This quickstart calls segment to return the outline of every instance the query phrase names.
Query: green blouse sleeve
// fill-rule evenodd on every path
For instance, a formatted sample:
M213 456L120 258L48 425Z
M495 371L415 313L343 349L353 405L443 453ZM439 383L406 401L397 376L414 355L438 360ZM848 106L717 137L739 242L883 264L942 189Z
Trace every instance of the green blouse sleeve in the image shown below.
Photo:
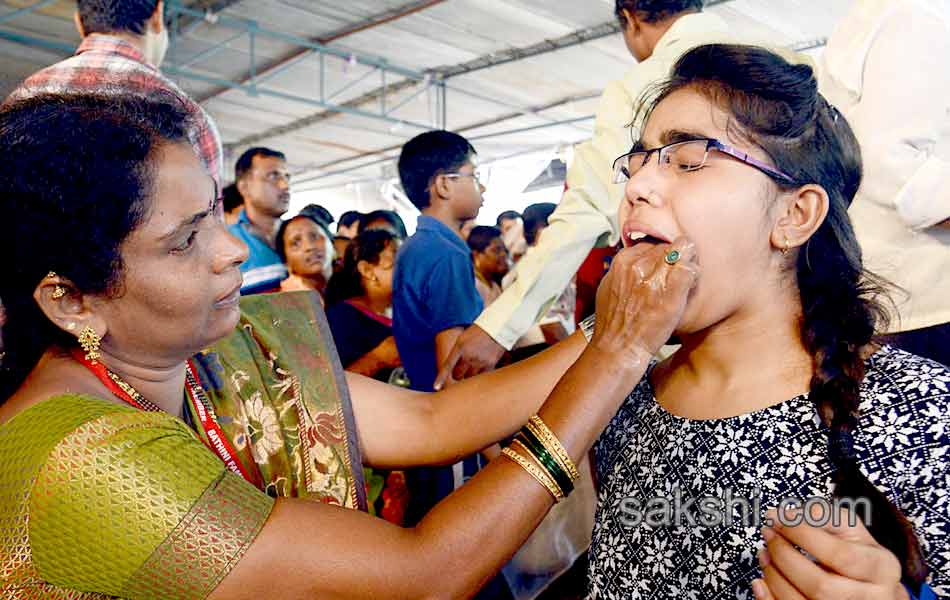
M42 578L56 586L129 598L205 598L240 559L257 534L273 507L273 500L225 468L182 422L163 414L121 410L85 422L62 439L49 454L31 489L29 508L29 535L34 561Z

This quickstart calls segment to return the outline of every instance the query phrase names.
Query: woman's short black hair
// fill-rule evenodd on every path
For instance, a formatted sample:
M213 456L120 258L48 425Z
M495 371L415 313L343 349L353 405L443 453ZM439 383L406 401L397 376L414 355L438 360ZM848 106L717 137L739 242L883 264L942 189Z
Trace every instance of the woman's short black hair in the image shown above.
M684 13L701 12L703 8L703 0L615 0L615 14L623 28L627 27L627 20L623 13L624 9L631 13L636 13L639 18L648 23L653 23L663 21L671 17Z
M86 35L94 33L114 33L127 32L141 35L145 33L145 24L154 13L158 5L158 0L77 0L77 10L81 24Z
M5 217L0 223L0 255L8 258L0 285L0 294L8 317L3 329L5 351L0 378L0 400L9 396L50 345L74 346L77 341L47 320L32 295L50 270L65 278L82 294L121 295L123 262L119 247L149 214L157 149L169 143L189 144L188 131L192 125L187 107L171 94L155 93L149 98L125 95L41 95L9 103L0 108L0 153L5 163L0 172L0 210Z
M330 224L332 224L334 220L331 212L321 205L313 203L302 208L299 212L301 214L306 214L324 223L329 228Z
M403 188L408 198L418 209L422 210L430 205L429 190L430 183L436 175L453 172L465 164L468 159L476 153L472 145L459 134L442 130L424 132L412 139L403 146L398 162L398 169Z
M401 217L395 211L387 210L377 210L361 215L360 224L358 229L358 233L364 232L371 223L381 220L386 221L390 226L394 234L402 240L406 239L408 235L405 225Z

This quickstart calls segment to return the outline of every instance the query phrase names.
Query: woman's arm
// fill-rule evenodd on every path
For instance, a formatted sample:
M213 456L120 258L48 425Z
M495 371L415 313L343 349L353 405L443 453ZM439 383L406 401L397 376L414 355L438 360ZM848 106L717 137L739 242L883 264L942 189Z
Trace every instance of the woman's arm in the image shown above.
M384 369L397 367L401 364L393 336L389 336L374 348L346 367L347 371L369 377L373 376L380 371Z
M475 477L434 508L414 529L402 529L360 513L303 501L279 500L267 523L245 555L211 595L212 599L235 598L457 598L471 596L519 547L553 504L552 496L518 465L503 457L492 462ZM584 456L627 394L641 378L652 355L668 337L681 316L689 289L695 280L691 245L679 244L687 259L672 267L655 264L663 259L656 249L618 255L598 303L599 320L594 340L560 381L539 414L557 436L575 463ZM653 258L645 275L643 262Z
M533 357L502 369L464 380L435 393L416 392L393 386L349 372L346 375L351 394L357 430L359 434L364 464L380 468L401 468L413 466L451 464L463 457L478 452L518 430L540 407L559 379L576 359L587 344L581 332Z

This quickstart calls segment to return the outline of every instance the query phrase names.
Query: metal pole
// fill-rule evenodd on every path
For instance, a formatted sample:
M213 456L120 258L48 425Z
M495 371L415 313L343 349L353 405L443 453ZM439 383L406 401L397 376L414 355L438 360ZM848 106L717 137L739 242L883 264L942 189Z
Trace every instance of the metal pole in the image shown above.
M441 97L439 122L439 126L442 130L447 128L447 90L445 81L440 81L439 92Z
M478 136L466 136L469 141L480 140L510 135L558 126L564 126L594 119L595 115L588 115L583 117L568 119L555 122L485 134ZM364 163L331 171L324 172L311 176L295 177L295 184L297 185L318 179L337 175L341 175L375 165L387 162L396 158L395 156L385 156Z
M256 66L256 46L255 42L256 36L256 27L253 27L248 30L249 39L250 61L250 65L249 69L250 75L249 81L251 88L250 93L253 97L257 95Z
M398 65L394 65L383 58L371 55L353 53L335 47L331 47L292 35L260 27L251 20L234 18L227 15L219 14L217 18L218 25L235 29L245 29L255 28L258 34L267 38L278 40L323 53L345 60L355 57L358 63L372 67L383 68L392 72L413 79L422 80L426 74ZM174 10L178 14L192 16L200 19L204 19L205 13L188 7L177 5Z
M426 85L402 100L394 106L389 109L389 114L391 115L400 108L404 106L410 102L414 100L424 93L431 91L431 83ZM431 117L431 110L430 112L430 119Z
M586 116L548 123L533 126L529 126L500 132L496 132L477 136L467 136L467 140L471 141L491 138L522 133L557 126L564 126L594 119L596 115L586 115Z
M228 47L228 44L244 36L245 32L242 31L231 37L210 47L194 56L180 65L182 67L190 67L203 60L211 57Z
M319 80L320 102L326 102L326 55L321 53L319 63Z
M0 15L0 24L11 20L23 15L33 12L51 4L57 0L40 0L30 5L21 8L2 15Z

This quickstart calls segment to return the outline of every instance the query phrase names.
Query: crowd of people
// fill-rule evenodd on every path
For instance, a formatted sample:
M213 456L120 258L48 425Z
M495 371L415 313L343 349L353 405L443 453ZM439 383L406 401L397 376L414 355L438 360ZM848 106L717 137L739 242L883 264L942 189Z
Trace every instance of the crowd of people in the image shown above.
M169 40L161 0L78 0L76 22L83 40L74 56L30 76L0 107L0 203L9 218L0 223L0 245L12 259L0 281L3 351L0 366L0 594L5 598L524 598L505 566L555 505L580 488L593 489L597 503L581 506L593 523L582 560L587 598L926 599L950 596L950 242L950 78L941 60L950 54L950 16L940 0L855 0L820 62L743 37L695 0L615 0L615 15L636 66L604 90L592 138L577 147L561 199L498 214L494 226L477 225L484 191L476 148L459 133L435 129L405 141L397 162L402 190L420 214L412 236L394 210L334 214L314 203L289 216L293 176L285 153L265 146L244 150L225 182L220 136L210 116L159 70ZM532 575L555 579L577 556L566 563ZM921 69L898 68L911 55Z

